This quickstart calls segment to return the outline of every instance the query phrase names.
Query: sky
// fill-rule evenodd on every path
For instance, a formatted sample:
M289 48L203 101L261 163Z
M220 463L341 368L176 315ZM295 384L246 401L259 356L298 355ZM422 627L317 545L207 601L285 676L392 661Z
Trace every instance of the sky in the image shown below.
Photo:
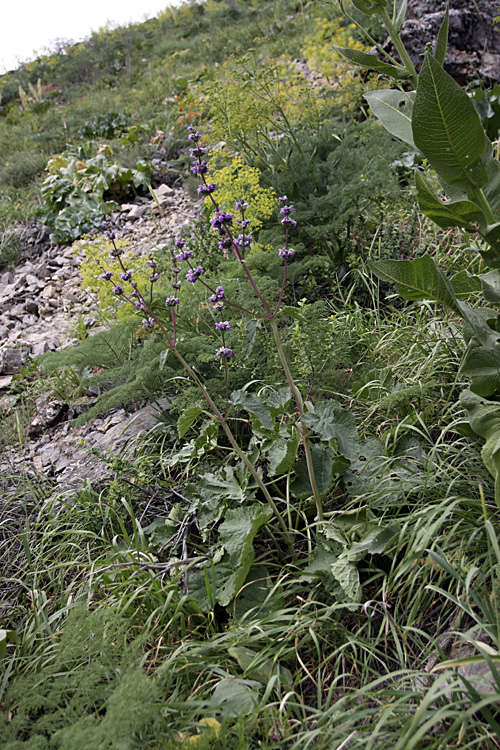
M1 13L0 28L0 74L18 67L20 63L33 59L40 53L53 46L53 42L58 39L77 41L85 38L93 31L105 26L108 21L121 26L130 22L139 22L148 17L153 17L168 6L179 5L182 0L84 0L69 2L65 0L16 0L5 3Z

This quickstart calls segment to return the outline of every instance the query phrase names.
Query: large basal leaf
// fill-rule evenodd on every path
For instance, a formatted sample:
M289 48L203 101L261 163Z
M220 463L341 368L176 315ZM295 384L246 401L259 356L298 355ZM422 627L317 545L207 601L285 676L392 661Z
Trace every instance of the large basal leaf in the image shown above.
M459 227L472 232L476 231L476 227L472 222L478 221L483 215L479 207L475 203L466 200L451 202L444 202L435 192L432 187L420 172L415 172L415 179L418 203L422 212L438 225L443 228L455 227Z
M267 452L267 457L269 462L268 471L270 477L283 474L289 471L294 464L300 440L298 436L290 439L280 437L273 441L272 445Z
M386 130L393 135L408 144L414 149L416 148L413 138L412 127L412 116L413 104L415 97L415 92L403 92L395 90L385 89L365 93L364 97L367 101L373 113L380 121Z
M394 65L380 61L376 55L350 48L334 47L335 51L345 60L353 64L388 76L397 79L405 79L409 78L409 74L404 67Z
M337 402L331 400L317 403L313 412L309 412L304 415L302 421L316 432L322 440L329 441L335 437L337 441L339 453L351 461L359 455L359 440L354 415L340 406Z
M481 159L486 147L485 134L479 117L470 99L463 89L445 72L441 66L430 54L426 53L419 79L412 117L412 130L414 143L445 183L462 183L466 186L483 186L487 181L487 174Z
M403 298L411 301L426 300L433 300L450 308L458 313L457 300L452 285L440 270L433 259L428 254L410 261L404 260L398 261L386 260L388 261L369 262L370 269L382 280L396 284L399 293Z
M225 518L219 529L220 540L226 551L230 568L232 572L224 581L217 581L217 599L222 606L227 606L235 596L245 581L254 558L253 541L259 529L269 521L272 516L271 509L258 505L252 505L226 511Z
M331 564L330 572L341 587L348 601L355 603L360 603L362 598L362 591L358 571L356 565L348 559L346 554L342 554L335 563Z
M477 347L468 349L461 363L459 371L459 375L466 377L471 378L471 390L475 393L481 396L490 396L500 389L500 346L495 348Z
M209 702L210 706L214 712L220 713L225 717L233 717L250 714L254 711L260 699L260 693L262 686L260 682L253 680L238 678L225 678L219 681L215 689Z
M464 390L460 397L461 405L467 412L471 426L475 433L486 440L481 453L483 461L495 480L495 496L498 505L500 498L500 403L488 401L469 390Z
M342 471L346 469L348 464L338 465L338 457L334 457L330 449L322 445L312 445L311 450L312 462L319 491L322 497L326 496L332 486L334 475L338 473L338 468ZM300 499L311 497L313 493L309 477L305 456L300 459L295 466L295 479L291 484L290 489L293 495Z
M278 662L267 658L263 658L259 652L244 646L233 646L228 649L229 655L236 660L247 677L256 679L265 685L268 683L271 677L277 676L285 687L289 690L293 688L293 677L290 671Z
M263 426L267 429L273 430L274 424L270 410L264 400L258 396L249 393L243 390L235 391L231 394L231 401L235 406L240 406L253 415L257 417Z

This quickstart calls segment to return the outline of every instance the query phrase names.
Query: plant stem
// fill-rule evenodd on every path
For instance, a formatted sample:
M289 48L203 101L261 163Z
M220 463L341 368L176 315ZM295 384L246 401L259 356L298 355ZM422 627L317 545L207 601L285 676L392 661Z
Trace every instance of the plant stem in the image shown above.
M418 82L418 75L412 62L400 38L396 27L385 9L381 8L380 11L380 15L395 47L402 61L405 68L411 76L412 82L416 89Z
M301 394L294 381L281 341L279 334L278 326L274 317L269 319L279 357L295 402L300 419L304 413L304 404ZM321 497L317 483L312 457L310 441L307 435L307 426L301 426L301 438L304 448L308 474L316 506L318 519L319 521L323 521L323 509Z

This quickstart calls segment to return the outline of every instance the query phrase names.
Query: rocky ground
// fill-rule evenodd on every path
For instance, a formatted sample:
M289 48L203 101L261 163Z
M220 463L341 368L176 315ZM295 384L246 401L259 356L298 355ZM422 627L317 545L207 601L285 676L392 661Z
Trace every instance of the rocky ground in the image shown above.
M18 229L24 248L22 266L0 274L0 424L15 407L16 397L9 392L14 377L28 361L48 351L67 347L76 343L75 332L82 323L91 335L95 318L95 300L81 285L79 269L82 258L72 246L51 245L47 228L35 225ZM157 423L155 406L134 406L127 412L121 409L91 421L82 427L74 428L71 420L80 413L54 393L48 392L39 397L22 446L5 446L0 453L0 485L7 487L22 477L37 481L50 480L60 493L66 491L71 495L87 481L103 479L107 472L107 465L95 455L130 448L138 434L150 429ZM125 204L110 218L117 238L126 238L131 248L139 254L148 254L158 245L190 225L200 215L200 205L193 202L182 188L172 188L162 184L155 189L156 200L138 197L132 204ZM88 407L94 402L89 396Z

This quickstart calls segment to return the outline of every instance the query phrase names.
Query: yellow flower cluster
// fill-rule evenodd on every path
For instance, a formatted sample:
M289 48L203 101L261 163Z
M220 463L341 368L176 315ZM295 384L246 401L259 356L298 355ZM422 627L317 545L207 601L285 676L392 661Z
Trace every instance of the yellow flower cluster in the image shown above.
M113 284L109 281L99 278L103 271L111 271L113 275L112 280L117 284L122 286L125 292L132 291L128 283L121 281L119 275L123 270L117 257L111 257L110 253L114 249L111 241L102 236L94 237L85 236L72 245L76 252L85 254L80 267L80 273L82 280L82 286L97 296L99 310L105 315L111 315L121 321L131 318L136 313L131 304L124 304L121 298L113 293ZM152 270L146 266L147 258L137 256L127 248L127 240L115 240L116 247L123 253L121 257L126 269L133 271L132 280L138 283L139 289L143 291L149 288L149 279Z
M211 175L211 179L219 186L216 195L217 202L222 210L233 211L235 202L244 200L250 205L245 212L245 218L251 220L251 232L257 232L262 225L262 220L270 218L277 206L276 192L271 188L262 188L260 184L260 170L246 165L241 157L234 157L230 164L219 169ZM208 196L205 200L206 205L211 206L211 202Z
M301 52L306 59L310 69L319 73L323 76L325 88L333 89L336 93L344 112L352 110L358 106L364 93L368 90L376 88L378 84L376 76L370 76L368 80L360 74L357 69L347 62L335 51L335 47L342 47L366 52L370 49L355 38L356 27L352 24L346 25L342 16L332 20L324 18L316 19L316 27L314 33L306 36Z

